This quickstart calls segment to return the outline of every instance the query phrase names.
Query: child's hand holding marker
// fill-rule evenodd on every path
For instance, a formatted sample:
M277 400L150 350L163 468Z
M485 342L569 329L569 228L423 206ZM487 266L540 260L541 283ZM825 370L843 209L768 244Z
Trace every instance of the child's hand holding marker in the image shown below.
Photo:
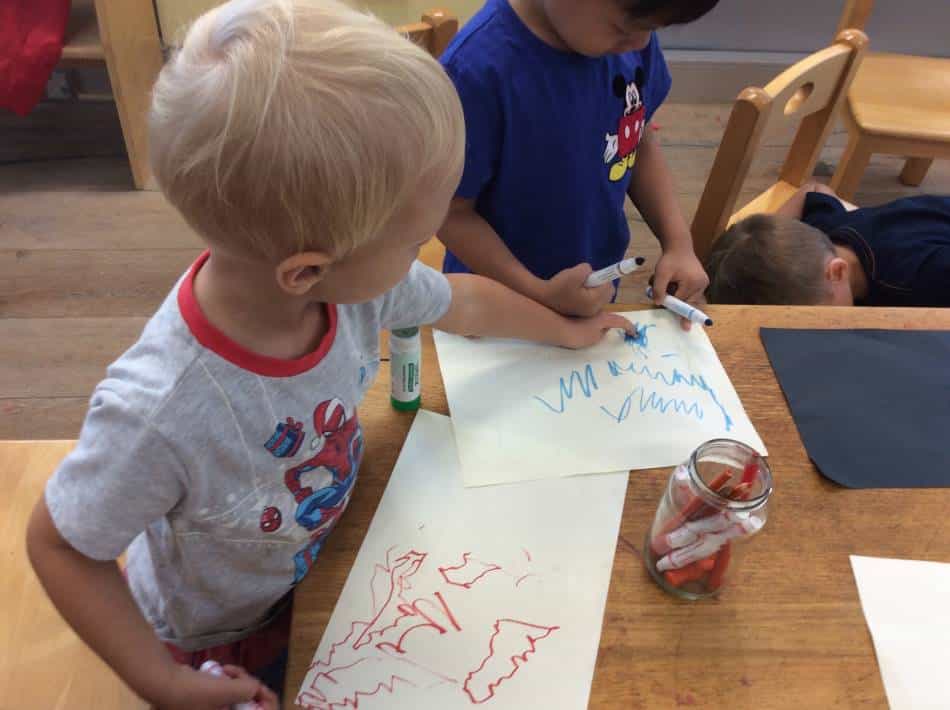
M241 668L234 666L223 666L210 659L202 665L200 673L184 665L175 666L176 675L168 680L167 699L157 703L158 710L279 710L279 702L275 693Z
M713 325L713 320L700 310L688 303L668 294L661 299L656 300L652 286L648 286L646 290L647 297L679 316L688 324L695 323L709 327Z
M705 304L704 292L709 284L709 278L693 250L691 241L687 239L688 248L664 249L664 253L657 262L654 273L649 281L658 296L652 298L656 305L667 307L662 301L660 294L668 294L691 304ZM689 330L692 322L684 318L681 322L684 330Z
M645 261L644 257L638 256L621 261L613 265L592 273L586 279L584 285L588 288L592 288L607 284L626 275L630 274L636 271Z
M586 280L593 275L589 264L584 263L561 271L546 282L538 300L553 310L568 316L588 317L597 314L613 297L614 289L609 280L593 287L587 287Z

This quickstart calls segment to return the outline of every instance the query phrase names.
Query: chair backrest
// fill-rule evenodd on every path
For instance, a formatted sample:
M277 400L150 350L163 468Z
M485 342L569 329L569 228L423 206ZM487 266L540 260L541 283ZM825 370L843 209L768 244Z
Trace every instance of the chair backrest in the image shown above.
M866 26L874 6L874 0L846 0L843 12L840 18L836 34L846 29L855 29L864 30Z
M732 221L751 212L776 210L811 176L839 108L846 96L868 41L866 35L858 30L848 29L838 34L834 44L805 58L783 72L763 88L749 87L740 93L735 103L692 224L694 247L701 260L705 258L713 242ZM754 199L740 212L733 214L737 198L759 144L766 135L794 124L799 126L781 170L778 183Z
M433 57L438 58L448 45L457 32L459 26L458 19L447 11L442 9L434 9L423 14L420 22L410 24L397 27L397 31L403 33L413 42L426 49Z
M395 28L400 32L406 35L410 40L424 48L436 58L440 56L457 32L459 25L457 18L444 10L435 9L427 12L423 15L420 22L402 26ZM434 269L441 270L445 255L445 246L434 236L421 248L418 260Z

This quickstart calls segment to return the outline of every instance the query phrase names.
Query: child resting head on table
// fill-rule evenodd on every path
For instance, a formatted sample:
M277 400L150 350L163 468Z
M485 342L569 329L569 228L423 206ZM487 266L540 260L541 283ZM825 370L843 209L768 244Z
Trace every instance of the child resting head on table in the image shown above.
M829 187L814 182L803 187L776 214L754 214L732 225L715 243L705 265L711 281L706 293L710 303L795 305L950 306L950 196L921 195L903 198L875 207L860 208L837 197Z
M78 633L140 696L164 709L217 709L244 701L275 708L286 659L290 595L316 562L326 539L350 501L365 444L356 409L378 372L380 331L429 324L450 332L523 338L572 348L595 344L609 328L635 329L616 313L569 319L483 276L442 274L415 261L421 245L440 227L459 182L465 145L462 108L451 82L435 59L380 21L334 0L238 0L215 8L197 20L155 84L148 131L153 171L165 195L209 246L174 287L135 344L110 367L95 390L77 446L54 473L33 513L26 536L31 562L55 605ZM196 670L208 658L225 665L223 678ZM126 580L115 561L127 549Z

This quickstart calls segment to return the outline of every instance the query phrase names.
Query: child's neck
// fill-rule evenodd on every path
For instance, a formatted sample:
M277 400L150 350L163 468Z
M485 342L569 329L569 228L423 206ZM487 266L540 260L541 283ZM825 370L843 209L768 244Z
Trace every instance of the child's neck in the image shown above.
M528 29L543 42L558 50L569 51L570 49L557 32L537 0L509 0L511 7Z
M838 256L846 261L849 266L848 272L850 285L853 297L857 301L863 300L868 296L869 285L867 276L865 272L864 267L857 255L853 250L846 246L835 244L834 248Z
M195 278L194 295L208 321L237 344L257 354L280 359L294 359L302 357L316 349L329 327L325 304L306 296L292 296L279 288L272 265L239 259L213 250Z

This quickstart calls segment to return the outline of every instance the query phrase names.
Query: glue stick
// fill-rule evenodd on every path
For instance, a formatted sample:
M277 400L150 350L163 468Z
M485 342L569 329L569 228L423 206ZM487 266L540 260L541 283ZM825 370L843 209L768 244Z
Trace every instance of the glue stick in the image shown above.
M227 677L221 665L216 661L212 659L207 659L201 666L199 670L217 677ZM257 702L241 702L231 706L231 710L258 710L259 706Z
M418 327L392 330L390 335L391 403L396 410L411 411L419 409L421 402L420 368L421 364L421 339Z

